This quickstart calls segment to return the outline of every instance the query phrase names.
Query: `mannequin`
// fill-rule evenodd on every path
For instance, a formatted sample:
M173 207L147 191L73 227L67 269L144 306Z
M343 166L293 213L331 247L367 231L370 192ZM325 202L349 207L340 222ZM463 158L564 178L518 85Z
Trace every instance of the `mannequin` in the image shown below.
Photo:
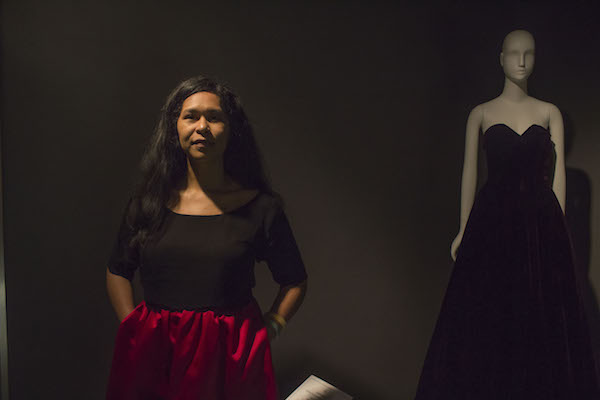
M461 208L460 229L451 246L451 257L455 260L473 202L477 183L477 163L479 135L480 129L484 132L495 124L505 124L518 134L522 135L531 125L538 125L549 129L556 154L553 190L564 213L566 195L564 155L564 129L561 113L555 105L528 96L527 81L533 70L535 59L535 42L532 34L524 30L516 30L509 33L504 39L500 56L500 63L505 75L504 89L498 97L475 107L471 112L467 121L461 192Z
M451 254L455 264L423 368L416 396L416 400L443 399L448 400L599 399L600 393L589 334L581 301L564 214L566 191L562 116L556 106L529 96L526 83L533 70L535 58L535 40L529 32L518 29L505 36L499 61L505 75L503 91L499 96L474 108L467 119L461 193L461 214L459 231L451 246ZM488 179L476 195L478 148L481 140L488 165Z

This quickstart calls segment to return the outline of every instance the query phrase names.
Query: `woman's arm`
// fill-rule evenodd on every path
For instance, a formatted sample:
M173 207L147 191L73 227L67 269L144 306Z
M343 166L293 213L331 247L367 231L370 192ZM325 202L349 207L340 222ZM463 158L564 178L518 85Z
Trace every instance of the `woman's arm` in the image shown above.
M453 260L455 260L469 216L474 201L477 183L477 165L478 155L479 133L483 117L482 106L480 105L474 108L469 115L467 122L465 140L465 146L461 186L461 198L460 221L459 233L454 240L451 247L451 255Z
M278 294L270 310L270 311L279 315L287 321L289 321L299 308L303 301L307 290L307 280L306 280L296 285L281 286Z
M111 273L107 267L106 276L107 289L110 300L120 322L121 321L134 310L133 292L131 282L122 276Z
M552 188L564 213L565 212L566 194L566 178L564 154L564 128L562 116L558 108L554 105L550 105L549 120L549 128L552 140L555 146L556 158L553 184Z
M274 301L269 313L267 313L267 318L269 318L269 314L273 313L284 319L284 325L289 321L299 308L303 301L307 290L307 280L295 285L281 286L278 294ZM267 323L269 337L271 339L277 335L277 332ZM280 325L280 330L284 327L276 318L270 318Z

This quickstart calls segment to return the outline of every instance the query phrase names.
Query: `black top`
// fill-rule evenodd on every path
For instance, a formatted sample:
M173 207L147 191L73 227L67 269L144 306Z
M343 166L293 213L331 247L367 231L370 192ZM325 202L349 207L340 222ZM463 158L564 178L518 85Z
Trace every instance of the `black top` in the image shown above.
M266 261L275 281L281 285L297 284L305 280L307 276L298 248L288 221L279 201L271 195L260 193L253 200L230 212L211 216L178 214L168 209L165 220L156 236L140 251L127 245L132 233L123 219L118 236L109 261L108 267L111 272L131 280L135 271L139 266L145 301L148 305L171 310L196 309L232 310L247 304L252 298L251 290L255 284L253 268L256 261Z

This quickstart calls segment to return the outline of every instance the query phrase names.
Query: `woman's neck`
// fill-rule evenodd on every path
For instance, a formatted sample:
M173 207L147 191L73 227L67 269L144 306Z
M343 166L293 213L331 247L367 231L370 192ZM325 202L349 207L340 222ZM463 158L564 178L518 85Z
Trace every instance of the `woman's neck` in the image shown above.
M201 192L206 194L225 191L230 185L231 181L225 173L222 160L214 162L198 161L191 163L188 159L187 169L187 173L185 190L189 192Z
M529 97L527 87L527 80L525 80L518 82L513 81L506 77L503 90L500 96L505 99L514 102L519 102Z

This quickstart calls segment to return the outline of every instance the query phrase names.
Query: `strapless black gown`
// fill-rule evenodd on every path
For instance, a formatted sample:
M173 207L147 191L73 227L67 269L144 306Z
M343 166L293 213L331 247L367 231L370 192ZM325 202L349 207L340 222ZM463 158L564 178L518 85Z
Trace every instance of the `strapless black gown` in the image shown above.
M416 399L472 400L517 399L537 400L556 399L575 400L600 399L600 395L588 329L580 296L569 236L563 214L551 187L555 157L554 146L548 130L535 124L520 135L504 124L495 124L484 133L483 142L488 164L488 180L476 196L420 378Z

